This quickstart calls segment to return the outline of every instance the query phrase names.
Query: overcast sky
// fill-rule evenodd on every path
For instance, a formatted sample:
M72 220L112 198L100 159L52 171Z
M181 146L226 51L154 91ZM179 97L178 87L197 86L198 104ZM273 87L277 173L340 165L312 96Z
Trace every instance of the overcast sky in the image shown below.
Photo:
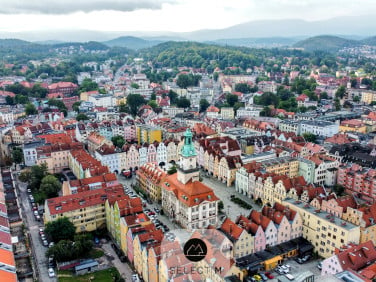
M218 29L249 21L267 19L304 19L308 21L332 18L338 16L365 15L376 14L376 0L0 0L0 31L18 31L64 29L80 29L106 31L192 31L202 29Z

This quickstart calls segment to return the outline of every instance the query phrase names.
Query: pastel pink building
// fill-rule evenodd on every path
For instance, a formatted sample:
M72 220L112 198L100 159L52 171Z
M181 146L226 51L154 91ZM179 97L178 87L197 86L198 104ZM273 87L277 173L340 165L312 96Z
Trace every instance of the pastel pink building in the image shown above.
M244 216L240 215L236 221L237 224L239 225L243 228L254 237L254 252L262 251L265 250L266 246L266 237L264 232L261 226L253 222L248 218Z

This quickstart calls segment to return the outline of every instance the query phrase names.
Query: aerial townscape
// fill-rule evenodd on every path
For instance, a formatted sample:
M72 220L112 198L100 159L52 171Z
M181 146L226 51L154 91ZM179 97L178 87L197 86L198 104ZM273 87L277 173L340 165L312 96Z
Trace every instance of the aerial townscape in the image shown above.
M358 35L351 29L351 36L324 35L321 28L315 33L308 23L302 24L309 36L298 36L291 31L294 25L285 20L287 37L238 35L236 28L168 36L144 37L124 36L106 40L51 40L23 40L0 36L0 144L0 282L32 281L49 282L99 281L104 282L196 282L321 281L376 282L376 37ZM242 25L253 32L251 26L261 28L260 22ZM271 31L276 23L266 21L262 24Z

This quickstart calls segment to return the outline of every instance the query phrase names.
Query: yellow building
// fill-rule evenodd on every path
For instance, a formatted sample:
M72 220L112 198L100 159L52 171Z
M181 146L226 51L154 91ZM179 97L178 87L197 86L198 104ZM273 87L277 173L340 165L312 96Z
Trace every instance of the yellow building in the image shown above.
M274 173L280 175L286 175L289 177L294 177L298 176L299 172L299 163L298 159L290 157L281 157L283 158L279 158L268 160L261 162L262 165L268 173Z
M159 282L159 260L164 259L171 257L183 252L182 251L181 247L178 241L169 242L165 240L163 244L159 244L151 247L148 251L148 256L147 261L148 265L147 269L148 277L148 282ZM146 282L146 277L144 273L143 277Z
M370 240L372 240L375 245L376 241L376 220L375 222L376 214L376 204L371 205L373 206L362 207L358 209L347 207L345 212L342 214L342 218L347 221L352 223L355 225L360 226L360 243L364 243Z
M222 107L221 110L220 114L222 119L224 119L233 120L235 116L234 108L230 107Z
M341 122L339 129L340 132L345 132L350 131L354 132L365 133L367 132L367 128L365 124L361 121L359 120L354 119L350 120L346 120Z
M222 233L226 235L231 241L233 245L233 257L238 258L245 256L254 252L254 237L244 229L232 221L228 218L222 223L219 229Z
M140 233L135 236L133 240L133 250L134 260L133 265L137 273L143 278L144 273L146 278L148 281L148 277L147 272L143 271L146 267L146 271L148 267L147 258L148 258L147 253L149 249L153 246L160 245L163 239L163 232L155 228L153 224L149 226L153 227L149 229L149 232Z
M140 214L133 215L129 215L122 217L120 217L120 247L124 254L128 254L127 242L127 238L126 238L129 228L135 227L140 226L138 227L145 226L151 223L150 219L144 214L142 213Z
M143 125L136 125L136 132L138 144L149 143L149 144L155 142L153 141L161 142L162 140L162 129L160 129L160 128L142 124Z
M292 209L298 212L303 220L303 237L310 241L320 256L327 258L333 255L335 248L339 248L350 243L358 244L360 241L360 227L345 221L329 213L319 210L308 204L303 202L290 199L283 200L283 205L287 206Z
M92 95L97 95L100 93L96 90L92 91L89 91L80 93L80 100L83 101L89 101L89 97Z
M137 182L139 185L140 189L142 189L152 201L161 201L162 192L161 191L161 184L164 180L167 175L156 163L146 163L140 167L137 171Z
M376 92L374 91L362 91L361 96L361 102L368 104L369 104L374 101L376 101Z
M48 223L62 217L66 217L73 223L76 228L76 232L89 232L106 227L106 221L105 200L123 196L124 196L124 188L120 185L114 187L87 191L76 194L47 199L45 203L44 223Z
M106 225L108 231L111 235L116 244L120 247L121 245L121 237L120 218L131 214L137 217L139 221L144 222L149 221L148 217L143 213L142 203L140 198L134 198L132 199L127 195L117 200L111 205L111 200L107 200L105 204L106 214Z

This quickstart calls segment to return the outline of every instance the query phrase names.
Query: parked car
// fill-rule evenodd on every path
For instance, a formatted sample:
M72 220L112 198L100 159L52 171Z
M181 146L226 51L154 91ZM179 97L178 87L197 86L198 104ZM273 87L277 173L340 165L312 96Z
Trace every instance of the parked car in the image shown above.
M48 246L48 241L47 240L43 240L43 246Z
M160 213L160 210L158 208L154 208L154 210L156 213Z
M50 278L55 277L55 273L53 269L54 268L49 268L48 270L48 274Z
M317 266L317 268L321 270L322 268L322 262L319 262Z
M256 274L252 276L254 277L253 278L257 281L262 281L262 277L260 275Z
M265 275L270 279L274 279L274 276L269 272L265 272Z
M31 189L29 187L27 190L27 193L31 193Z
M259 274L261 277L263 281L267 281L268 279L268 277L263 273L259 273Z
M139 282L140 280L139 276L137 275L139 274L132 274L132 281L135 282Z

